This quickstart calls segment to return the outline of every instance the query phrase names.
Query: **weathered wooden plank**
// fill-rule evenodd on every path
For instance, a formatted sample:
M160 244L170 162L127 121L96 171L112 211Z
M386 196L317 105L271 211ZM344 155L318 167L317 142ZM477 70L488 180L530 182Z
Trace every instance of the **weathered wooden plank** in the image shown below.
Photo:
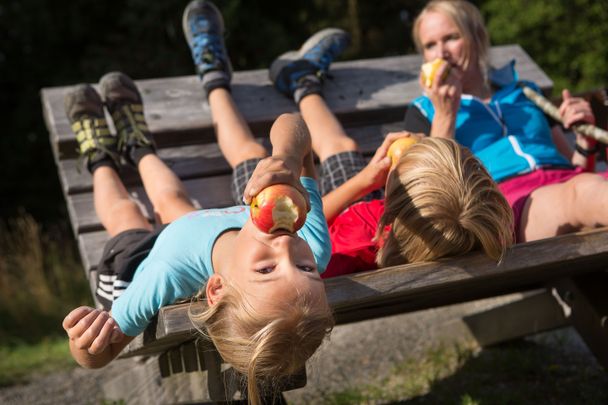
M209 208L222 207L234 205L230 192L230 175L219 176L193 179L184 181L184 185L189 194L194 205L198 208ZM67 196L67 204L72 226L75 234L79 234L103 229L101 224L94 210L93 197L93 193L87 193ZM140 207L145 217L152 221L154 220L154 215L151 204L142 186L135 186L128 190L131 197Z
M191 341L181 346L181 353L183 358L184 368L185 372L193 372L202 369L199 365L197 352L196 345L196 341Z
M92 232L80 234L77 238L80 255L85 272L87 275L96 268L101 258L103 248L110 236L104 231L98 231L96 232Z
M175 374L180 373L184 371L184 369L181 352L181 345L168 350L169 361L171 368L171 374Z
M212 176L231 173L231 168L221 153L216 143L210 143L160 149L157 153L177 175L184 180L200 177ZM386 134L403 128L403 121L391 123L366 126L347 129L348 134L358 142L361 151L366 155L371 155L379 145ZM67 159L59 162L58 168L65 195L89 192L92 190L92 177L87 171L79 168L77 159ZM127 186L141 184L140 179L135 170L125 165L121 172L121 178ZM270 146L267 138L259 138L257 140L270 150Z
M344 124L389 122L402 119L407 104L420 94L418 75L421 58L417 55L400 56L341 62L332 64L332 75L334 79L327 82L325 88L325 97L330 107ZM196 76L179 77L136 81L142 93L146 107L146 117L160 147L213 141L212 123L209 106L204 97ZM295 111L296 105L271 87L266 69L234 73L233 94L238 106L242 106L243 114L255 133L267 133L271 122L281 113ZM74 156L76 145L63 109L63 96L71 87L44 88L41 93L45 119L57 161ZM512 59L516 59L521 78L536 81L542 89L550 89L553 84L518 44L492 47L490 57L495 65L500 65Z
M455 321L466 326L468 336L476 341L479 346L488 346L531 335L567 326L568 322L563 313L562 309L551 292L550 288L534 292L518 300L474 314L469 315Z
M159 157L183 180L199 177L212 176L230 173L230 168L216 144L200 144L162 149L158 151ZM92 192L92 176L88 171L80 166L78 159L65 159L58 163L59 176L61 180L64 195ZM129 166L121 166L120 177L127 186L141 184L141 180L135 169Z
M327 296L338 323L346 323L399 313L461 302L540 287L551 281L564 277L605 269L605 263L608 258L608 228L578 233L517 245L512 248L498 266L483 254L475 254L433 262L398 266L325 280ZM155 345L164 346L171 345L192 337L193 329L187 314L189 306L195 312L201 309L202 303L197 303L169 306L161 309L155 329L148 336L145 347L142 340L134 340L125 354L130 355L152 353L156 351Z

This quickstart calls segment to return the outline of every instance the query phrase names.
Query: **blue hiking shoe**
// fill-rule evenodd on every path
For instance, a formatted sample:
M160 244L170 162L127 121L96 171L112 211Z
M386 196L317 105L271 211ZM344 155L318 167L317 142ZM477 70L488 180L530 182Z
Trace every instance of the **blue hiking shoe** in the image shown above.
M136 167L140 159L147 154L154 153L155 147L152 135L147 125L144 114L143 102L140 92L131 78L120 72L111 72L104 75L100 80L99 85L102 98L113 120L117 134L117 149L120 155L130 164Z
M222 87L229 89L232 75L232 67L226 49L223 37L224 33L224 25L222 15L213 3L203 0L192 0L184 10L182 23L184 34L191 50L197 73L201 79L204 88L208 95L213 88Z
M117 149L117 139L110 132L105 116L102 99L95 89L90 84L79 84L64 96L64 108L78 143L79 162L84 161L87 168L91 174L97 168L103 166L109 166L117 170L120 163L120 159Z
M350 43L350 34L341 29L335 28L328 28L318 32L312 36L296 51L290 51L280 56L272 62L269 71L270 79L278 90L298 103L305 96L309 94L322 94L322 84L332 62L336 58L345 50Z

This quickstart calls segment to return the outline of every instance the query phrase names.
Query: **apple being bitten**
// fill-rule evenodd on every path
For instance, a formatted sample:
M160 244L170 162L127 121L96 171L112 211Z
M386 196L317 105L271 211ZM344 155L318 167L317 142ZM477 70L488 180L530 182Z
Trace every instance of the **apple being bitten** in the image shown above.
M437 73L440 67L444 65L448 65L439 80L445 80L449 73L449 66L447 61L440 58L438 58L430 62L425 63L421 66L422 78L423 83L427 88L431 88L435 80L437 80Z
M284 184L276 184L265 188L252 199L250 207L250 213L252 221L258 229L266 233L272 233L278 230L284 230L293 233L300 229L304 225L306 218L306 201L304 197L298 190L291 186Z
M413 145L419 140L415 137L408 137L400 138L391 143L387 153L387 156L391 158L392 163L392 167L396 166L401 156Z

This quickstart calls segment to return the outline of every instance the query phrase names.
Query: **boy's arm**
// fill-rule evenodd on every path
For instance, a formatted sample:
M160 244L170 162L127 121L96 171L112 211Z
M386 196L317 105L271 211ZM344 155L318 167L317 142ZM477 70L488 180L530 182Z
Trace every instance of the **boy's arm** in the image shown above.
M391 168L391 159L386 156L391 143L400 138L413 136L421 138L423 134L413 134L409 132L403 131L388 134L366 167L354 176L344 183L324 196L323 197L323 211L328 223L331 223L339 213L356 201L373 191L381 188L385 185L388 174Z
M115 322L110 313L89 307L83 306L71 311L65 318L63 322L63 326L69 337L69 342L71 354L78 364L86 368L100 368L106 365L115 358L134 337L124 335Z
M303 162L303 166L301 172L301 176L313 178L313 179L317 179L317 175L315 166L314 162L313 153L309 152L304 158Z
M244 202L249 204L252 198L264 188L274 184L288 184L299 190L306 198L309 205L307 193L298 178L304 167L303 161L311 152L311 141L307 127L299 114L282 114L275 121L270 133L270 139L272 146L272 156L264 159L259 163L245 189L244 194Z
M370 192L382 187L384 185L374 185L373 180L369 178L365 170L370 167L371 161L366 168L335 189L323 196L323 209L324 215L328 223L331 224L337 215L356 201L360 199ZM376 165L372 165L371 169L378 169L379 173L386 170L387 174L390 166L390 158L385 158Z

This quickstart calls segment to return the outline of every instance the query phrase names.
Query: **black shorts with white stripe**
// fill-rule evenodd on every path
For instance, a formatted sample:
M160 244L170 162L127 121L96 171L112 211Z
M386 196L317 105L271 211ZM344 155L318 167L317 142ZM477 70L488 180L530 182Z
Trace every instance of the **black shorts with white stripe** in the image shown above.
M119 297L128 286L132 280L136 270L139 265L148 255L164 226L154 231L150 231L145 229L133 229L122 232L110 239L106 244L99 264L97 268L96 290L95 294L98 301L105 310L110 310L114 300Z

